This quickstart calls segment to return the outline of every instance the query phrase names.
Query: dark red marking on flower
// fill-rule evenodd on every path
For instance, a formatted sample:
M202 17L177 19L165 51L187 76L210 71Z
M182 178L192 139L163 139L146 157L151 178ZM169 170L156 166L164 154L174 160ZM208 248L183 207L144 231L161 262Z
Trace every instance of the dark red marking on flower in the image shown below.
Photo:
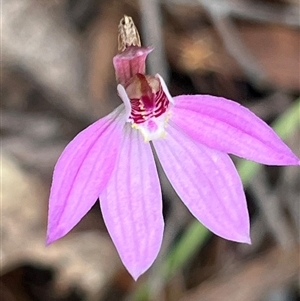
M130 118L137 124L142 123L153 117L158 117L165 113L169 105L169 101L162 89L162 88L159 82L155 77L151 77L140 74L136 74L135 79L132 84L134 84L137 91L139 91L141 95L140 98L132 97L129 96L131 103L131 114ZM155 83L159 83L158 89L153 88L148 81Z

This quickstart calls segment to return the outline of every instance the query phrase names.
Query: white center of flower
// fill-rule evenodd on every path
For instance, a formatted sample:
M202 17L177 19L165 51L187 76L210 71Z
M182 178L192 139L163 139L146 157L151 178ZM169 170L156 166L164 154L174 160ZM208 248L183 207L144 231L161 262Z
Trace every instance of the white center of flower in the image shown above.
M170 112L169 111L170 105L174 102L170 95L162 78L158 75L154 77L141 74L137 74L131 78L126 85L126 89L119 89L120 96L124 102L126 107L130 106L127 110L129 115L128 120L132 125L133 128L139 130L143 136L146 142L156 139L164 138L165 134L165 127L169 119Z

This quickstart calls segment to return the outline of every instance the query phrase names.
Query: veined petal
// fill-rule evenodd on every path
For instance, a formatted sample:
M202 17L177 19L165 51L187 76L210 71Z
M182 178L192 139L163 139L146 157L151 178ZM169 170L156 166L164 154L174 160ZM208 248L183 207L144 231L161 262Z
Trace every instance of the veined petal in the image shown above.
M138 73L145 74L145 62L148 55L153 49L152 47L143 47L131 46L126 48L126 50L118 54L113 58L113 62L115 70L117 82L125 86L128 80L132 77Z
M131 105L130 100L128 96L124 87L120 84L118 84L117 89L119 97L120 97L124 104L125 108L125 117L126 123L129 119L129 118L131 111Z
M114 172L109 183L100 196L100 204L104 220L110 235L125 266L134 279L136 279L149 268L157 256L161 245L164 225L162 211L162 199L159 181L153 156L149 143L144 142L142 136L138 131L131 128L129 124L126 125L121 152Z
M171 104L174 104L174 102L173 98L170 93L166 84L163 78L158 74L156 74L156 76L159 80L163 91L167 98Z
M48 244L60 238L69 232L91 208L108 182L115 166L119 150L122 131L125 123L124 116L124 106L122 105L109 115L99 120L78 134L67 146L59 158L54 170L53 179L50 195L48 219L47 242Z
M167 135L165 139L152 141L163 168L170 182L179 196L194 216L205 226L217 235L230 240L250 243L249 232L249 219L246 201L241 181L237 172L231 160L228 155L194 142L188 137L177 129L170 126L167 129Z
M299 160L278 136L268 125L249 110L235 102L223 98L206 95L195 95L191 96L183 95L174 98L175 104L171 120L187 134L193 139L212 148L264 164L273 165L295 165L299 164Z

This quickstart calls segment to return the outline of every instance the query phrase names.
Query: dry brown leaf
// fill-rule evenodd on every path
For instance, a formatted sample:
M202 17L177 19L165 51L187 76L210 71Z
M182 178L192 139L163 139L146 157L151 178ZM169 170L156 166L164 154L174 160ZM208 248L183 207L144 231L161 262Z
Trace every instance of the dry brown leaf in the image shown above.
M260 257L254 259L245 264L241 264L234 269L225 271L215 278L202 283L199 287L186 294L180 301L256 301L263 300L266 295L270 290L279 288L291 281L296 280L299 273L299 246L295 248L285 249L275 248Z
M289 89L299 91L300 89L300 31L292 28L270 25L265 25L259 24L255 25L251 24L244 24L240 26L240 31L245 44L257 59L257 61L262 67L268 75L272 83L281 88Z
M87 294L87 300L94 300L101 292L114 275L120 265L120 261L110 239L105 235L98 232L85 232L70 234L66 237L48 247L45 246L45 228L46 220L48 191L41 188L42 184L38 179L28 175L22 170L18 166L10 157L2 155L2 222L1 227L2 251L1 272L3 274L25 263L35 264L52 267L58 273L55 281L57 292L62 293L73 287L77 287Z

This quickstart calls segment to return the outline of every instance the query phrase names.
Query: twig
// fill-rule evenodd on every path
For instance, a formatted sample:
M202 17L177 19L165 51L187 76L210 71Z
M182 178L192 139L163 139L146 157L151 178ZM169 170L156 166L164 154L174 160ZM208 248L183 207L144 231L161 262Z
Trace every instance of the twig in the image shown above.
M291 216L294 225L296 229L296 233L298 238L298 242L300 242L300 221L299 217L300 217L299 194L299 188L300 180L299 169L296 167L286 167L282 173L280 178L281 180L275 193L280 196L283 200L286 207Z
M292 280L296 280L298 275L299 267L299 262L298 257L300 249L296 248L285 250L278 248L273 249L262 256L254 259L245 264L241 264L230 270L227 269L219 274L220 275L201 284L195 289L187 293L180 301L222 301L226 300L235 301L253 301L262 300L265 295L271 291L284 286Z
M263 3L262 1L259 3L253 1L219 0L164 0L162 1L170 5L177 4L192 6L199 6L199 4L209 10L214 9L221 10L229 16L239 19L265 23L270 23L289 26L298 28L300 27L299 16L299 3L292 4L283 6L273 5Z
M217 30L222 41L228 52L239 64L242 68L244 72L251 82L257 86L261 88L269 83L268 77L263 70L257 63L255 58L244 45L236 28L228 16L223 15L215 13L212 9L210 12L211 17L216 29Z
M244 19L251 21L261 22L270 24L270 23L274 24L285 25L298 28L300 27L299 16L299 9L298 5L290 5L280 6L267 4L262 2L258 3L257 2L241 1L228 1L233 4L231 4L231 16Z
M272 22L278 24L292 25L298 27L300 26L299 17L296 6L289 6L286 8L279 9L273 5L271 11L267 5L254 5L244 1L224 0L196 0L192 1L172 0L164 0L168 4L178 3L187 5L202 6L210 16L212 21L222 40L228 52L239 64L250 81L259 89L269 87L271 82L268 77L268 76L256 61L255 57L244 44L237 29L232 21L232 17L239 17L246 20L263 21L268 23Z
M2 4L3 7L2 58L4 66L25 71L31 80L35 82L37 86L42 87L49 101L66 114L72 115L81 120L90 120L91 116L86 99L87 99L84 87L83 66L83 57L78 49L78 43L75 36L68 32L65 25L61 27L59 19L49 13L35 1L31 0L4 0Z
M279 115L283 112L286 111L292 102L293 98L281 91L275 91L275 92L268 96L263 98L258 102L253 101L252 103L251 100L247 106L253 113L254 113L262 119L265 120L270 120Z
M160 8L158 0L140 0L140 7L142 26L142 30L143 44L149 46L147 45L152 45L155 47L154 51L155 51L154 55L150 55L148 61L148 67L151 74L159 73L163 77L166 82L168 82L168 68L166 58L164 45L163 41L162 24L162 20Z
M256 175L253 179L250 185L251 191L255 197L255 201L265 221L266 221L266 225L269 229L277 242L283 247L288 247L292 245L294 240L293 236L292 236L290 227L289 227L283 214L282 213L282 207L276 194L268 189L266 176L263 168L260 173Z
M172 204L170 206L170 211L166 222L164 234L164 240L158 257L155 262L153 267L150 271L148 282L148 286L150 289L150 295L154 301L156 298L162 291L165 285L166 281L165 276L160 273L162 264L164 260L165 260L171 245L174 241L179 232L187 221L189 215L187 210L175 192L171 193L168 193L168 198Z

